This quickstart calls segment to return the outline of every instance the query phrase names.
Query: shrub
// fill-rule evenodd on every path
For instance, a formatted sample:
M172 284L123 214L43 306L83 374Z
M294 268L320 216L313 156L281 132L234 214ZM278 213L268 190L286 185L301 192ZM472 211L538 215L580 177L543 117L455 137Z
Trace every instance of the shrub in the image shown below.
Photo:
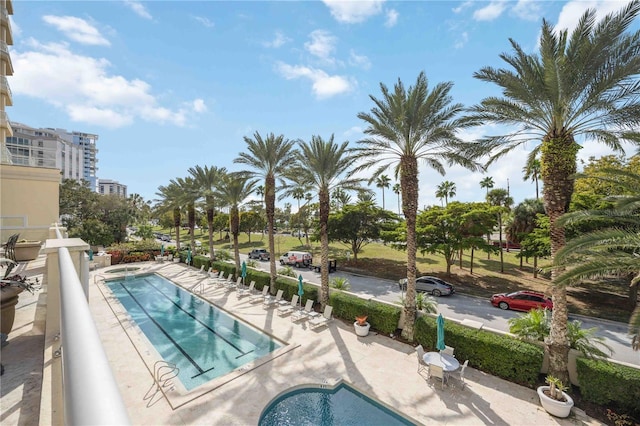
M295 272L291 266L285 266L277 270L277 274L285 276L292 277L296 278L297 276Z
M371 327L380 332L386 334L390 334L396 331L400 316L401 308L374 301L368 301L353 295L347 294L340 292L332 292L330 295L330 304L333 308L333 316L349 321L353 321L356 316L367 315Z
M341 290L349 290L350 288L350 284L347 278L341 277L335 277L331 279L330 284L331 287Z

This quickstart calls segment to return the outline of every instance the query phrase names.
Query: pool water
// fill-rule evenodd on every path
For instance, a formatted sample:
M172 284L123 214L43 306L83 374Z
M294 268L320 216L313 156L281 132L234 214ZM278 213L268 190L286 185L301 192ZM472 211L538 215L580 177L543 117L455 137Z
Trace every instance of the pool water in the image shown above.
M259 422L259 426L299 425L320 426L341 425L345 426L378 425L390 426L399 425L413 425L414 423L361 393L354 388L342 382L334 389L308 388L294 390L279 397L266 408Z
M176 364L180 370L178 377L188 391L215 378L220 377L285 345L267 334L193 295L160 275L151 274L106 281L107 285L163 359L168 362Z

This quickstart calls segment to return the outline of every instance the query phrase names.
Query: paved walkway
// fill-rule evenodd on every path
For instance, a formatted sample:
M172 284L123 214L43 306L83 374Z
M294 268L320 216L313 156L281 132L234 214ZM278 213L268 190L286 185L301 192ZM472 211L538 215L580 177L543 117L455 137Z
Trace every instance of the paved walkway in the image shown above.
M154 352L118 312L116 303L107 301L109 294L91 277L90 306L133 424L147 425L180 424L256 425L266 405L279 394L294 386L309 384L331 384L343 379L363 392L396 409L420 424L481 425L545 424L576 425L600 423L579 413L565 420L552 418L540 407L536 391L497 378L472 368L467 369L465 389L450 386L442 390L439 383L432 384L417 372L417 358L413 348L388 337L374 334L359 339L354 333L352 325L335 319L326 327L311 331L305 323L295 324L287 317L278 317L274 309L266 310L259 304L250 304L246 298L238 299L235 294L204 283L203 297L290 344L291 349L266 363L235 374L231 380L224 379L215 382L214 389L206 393L196 392L184 395L176 391L145 401L145 396L153 384L150 361L154 359ZM18 368L40 357L35 337L41 332L36 313L36 303L21 300L20 309L31 314L16 320L9 345L2 350L2 357L7 371L2 378L2 392L0 424L48 424L46 419L36 420L32 415L34 400L28 397L40 394L33 369L19 373ZM203 280L197 271L182 264L164 263L145 263L144 270L157 272L188 288ZM30 340L33 345L26 350L21 340ZM91 274L102 274L104 269Z

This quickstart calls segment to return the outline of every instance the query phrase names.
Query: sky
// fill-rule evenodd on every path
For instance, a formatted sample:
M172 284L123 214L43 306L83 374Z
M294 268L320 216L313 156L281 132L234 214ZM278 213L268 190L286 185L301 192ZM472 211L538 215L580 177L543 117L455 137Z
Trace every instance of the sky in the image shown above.
M354 144L364 136L365 123L356 114L370 111L374 106L370 96L381 97L380 83L392 88L399 78L408 88L424 70L431 86L448 81L455 83L451 92L455 102L470 106L487 96L499 95L497 87L473 78L473 73L486 66L505 67L499 55L510 50L509 37L519 43L527 52L535 52L543 18L560 28L572 29L587 8L596 8L600 17L623 7L626 1L381 1L150 1L14 1L12 58L15 74L8 78L13 95L13 106L6 109L10 119L34 127L52 127L98 134L98 178L115 180L128 186L128 194L138 193L148 200L155 200L158 187L177 177L188 177L188 169L197 165L225 167L230 171L241 170L243 166L232 162L246 146L243 138L259 132L263 137L270 133L307 141L314 135ZM436 186L447 179L455 183L457 201L484 201L485 191L478 184L486 176L492 177L496 188L508 188L516 203L535 196L535 185L522 179L526 158L533 145L518 148L489 168L484 175L458 167L448 167L445 177L420 164L420 207L442 203L435 196ZM605 147L585 140L578 156L582 160L610 153ZM491 124L460 133L467 141L501 131ZM385 208L397 210L397 197L389 188L385 192ZM372 185L378 204L382 204L381 190ZM387 174L395 184L392 169Z

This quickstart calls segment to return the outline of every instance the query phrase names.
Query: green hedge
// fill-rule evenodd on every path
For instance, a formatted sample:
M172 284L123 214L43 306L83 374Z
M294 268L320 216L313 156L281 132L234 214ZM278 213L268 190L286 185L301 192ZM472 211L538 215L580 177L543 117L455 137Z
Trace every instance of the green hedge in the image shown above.
M640 370L616 364L606 361L579 357L576 361L581 395L586 400L604 406L613 405L614 411L619 410L618 414L626 413L636 418L640 418Z
M543 349L533 344L521 341L509 336L505 336L486 331L470 328L445 321L445 341L447 345L455 348L455 357L460 360L469 360L469 365L491 374L513 382L523 384L532 387L537 383L543 361ZM422 316L416 320L415 329L415 341L423 345L426 351L435 350L437 331L436 319L428 316Z
M396 331L401 312L400 308L373 301L368 301L353 295L347 294L335 290L330 292L330 304L333 308L333 316L350 321L355 321L355 317L361 315L368 315L368 321L372 328L384 334L390 334Z

